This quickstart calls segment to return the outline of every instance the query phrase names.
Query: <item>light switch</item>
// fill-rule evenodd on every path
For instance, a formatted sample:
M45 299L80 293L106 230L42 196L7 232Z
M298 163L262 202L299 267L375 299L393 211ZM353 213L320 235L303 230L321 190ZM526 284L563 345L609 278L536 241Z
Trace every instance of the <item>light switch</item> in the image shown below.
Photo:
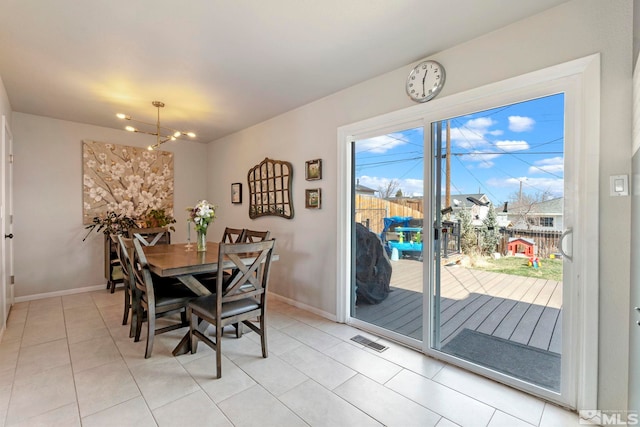
M629 192L628 175L616 175L614 176L610 176L610 196L628 196Z

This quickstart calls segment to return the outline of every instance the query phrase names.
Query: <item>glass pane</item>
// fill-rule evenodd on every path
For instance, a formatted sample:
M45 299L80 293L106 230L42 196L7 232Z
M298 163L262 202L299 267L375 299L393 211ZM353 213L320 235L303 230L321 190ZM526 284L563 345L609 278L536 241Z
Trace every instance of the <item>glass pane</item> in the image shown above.
M433 348L553 391L560 391L563 262L559 247L563 226L564 194L564 94L557 94L433 123L432 127L434 146L434 206L439 207L432 214L436 230L433 299L435 321L433 325Z
M354 236L352 293L355 304L352 304L351 316L396 333L421 341L423 336L422 326L423 312L422 296L423 292L423 244L422 239L424 212L423 208L424 138L423 128L419 127L360 140L354 142L353 150L354 154L353 199Z

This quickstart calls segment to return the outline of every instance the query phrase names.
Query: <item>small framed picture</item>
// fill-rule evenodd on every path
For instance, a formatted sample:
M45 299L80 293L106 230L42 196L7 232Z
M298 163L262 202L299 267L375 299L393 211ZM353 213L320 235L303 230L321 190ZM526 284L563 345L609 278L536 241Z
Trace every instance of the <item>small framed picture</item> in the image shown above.
M306 162L305 175L305 179L309 181L314 180L320 180L322 177L322 159L316 159L312 160Z
M311 209L321 209L321 189L305 189L305 207Z
M231 202L234 204L241 204L242 202L242 184L240 183L232 183L231 186Z

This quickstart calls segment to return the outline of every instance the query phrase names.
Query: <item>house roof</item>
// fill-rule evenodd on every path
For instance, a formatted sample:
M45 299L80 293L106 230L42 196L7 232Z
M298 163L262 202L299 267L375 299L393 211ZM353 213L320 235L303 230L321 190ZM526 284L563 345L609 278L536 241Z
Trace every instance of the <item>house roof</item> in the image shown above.
M561 197L559 198L552 199L537 203L532 205L530 213L552 215L561 215L563 212L564 198Z
M451 200L452 206L454 210L464 208L471 208L477 204L468 199L470 198L477 200L483 203L487 203L491 201L487 197L484 193L477 193L473 194L463 194L451 195Z

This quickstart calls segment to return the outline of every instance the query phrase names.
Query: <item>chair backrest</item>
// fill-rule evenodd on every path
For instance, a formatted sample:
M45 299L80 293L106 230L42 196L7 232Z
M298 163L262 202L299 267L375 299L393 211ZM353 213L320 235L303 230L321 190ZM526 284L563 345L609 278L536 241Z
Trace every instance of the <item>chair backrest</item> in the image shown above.
M222 297L217 299L217 305L227 302L249 297L253 297L259 300L260 304L264 303L268 281L273 249L275 244L275 238L261 242L228 244L222 243L219 246L218 266L231 262L234 265L223 267L236 269L237 273L225 279L222 268L218 269L216 284L216 294Z
M129 230L129 235L133 238L137 239L145 246L153 246L157 244L171 244L170 233L167 227L155 227L153 228L133 228Z
M133 265L134 253L135 249L133 239L117 235L118 247L118 257L122 270L125 283L132 289L135 285L134 280Z
M132 238L135 250L132 266L133 274L135 281L135 289L141 302L148 307L155 304L155 297L152 277L149 268L146 257L143 250L141 241L138 239Z
M224 231L221 243L239 243L243 241L244 233L245 229L238 229L226 227Z
M243 237L243 242L251 243L264 241L269 239L270 235L270 231L260 231L245 229Z

